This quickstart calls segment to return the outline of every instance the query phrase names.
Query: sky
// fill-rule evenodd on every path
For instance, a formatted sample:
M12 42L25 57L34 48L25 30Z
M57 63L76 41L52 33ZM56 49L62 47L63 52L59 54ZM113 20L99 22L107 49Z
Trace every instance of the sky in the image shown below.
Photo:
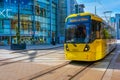
M120 0L75 0L80 4L84 4L85 6L85 10L84 8L85 12L88 12L95 13L95 5L96 7L97 12L96 10L97 14L98 15L101 17L103 17L106 15L107 16L111 16L109 15L114 16L115 16L116 13L120 13ZM110 13L106 13L105 15L103 13L106 11L112 11L111 15Z

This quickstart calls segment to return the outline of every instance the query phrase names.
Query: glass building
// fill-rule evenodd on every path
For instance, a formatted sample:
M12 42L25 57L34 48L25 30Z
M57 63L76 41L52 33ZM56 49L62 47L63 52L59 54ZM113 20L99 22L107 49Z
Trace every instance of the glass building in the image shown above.
M21 42L25 42L27 44L50 44L53 39L55 41L57 34L56 36L57 28L57 8L58 3L57 0L0 0L0 45L8 45L12 43L17 43L16 33L18 28L18 12L20 15L20 36ZM18 8L18 4L20 5ZM21 2L18 2L19 1Z
M57 43L64 43L65 29L65 18L68 17L66 16L75 12L74 9L74 4L76 4L76 0L0 0L0 45L8 45L17 43L17 38L16 36L18 31L19 25L18 25L20 22L20 39L21 43L26 43L27 45L38 44L51 44L52 41L54 41Z
M76 0L67 0L67 15L68 15L76 13L75 9L75 5L77 5L78 4Z
M59 2L58 7L58 14L59 12L58 17L59 17L58 20L58 25L59 23L57 30L58 34L57 32L57 37L58 41L57 39L58 43L64 43L65 37L65 19L68 15L76 13L75 12L75 6L73 5L77 4L76 0L58 0L58 4Z
M117 35L117 39L120 39L120 14L118 13L119 14L115 14L115 19L116 27Z

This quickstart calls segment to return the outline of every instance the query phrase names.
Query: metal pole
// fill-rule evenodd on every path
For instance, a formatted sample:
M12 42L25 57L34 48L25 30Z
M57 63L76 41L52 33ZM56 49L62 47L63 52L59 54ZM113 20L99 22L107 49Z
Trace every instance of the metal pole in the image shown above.
M50 10L50 31L51 43L52 41L53 36L52 32L52 28L53 30L52 25L52 0L50 0L50 6L49 4L50 8L49 6Z
M96 5L95 7L95 16L96 14Z
M18 25L16 34L17 40L17 44L20 44L20 0L18 0Z
M105 11L104 14L106 19L109 24L110 24L110 20L112 11ZM109 13L109 16L107 18L106 14Z
M32 30L32 34L33 44L36 44L34 43L35 35L35 24L36 26L35 18L36 14L35 16L35 7L36 3L35 5L35 0L33 0L33 23Z

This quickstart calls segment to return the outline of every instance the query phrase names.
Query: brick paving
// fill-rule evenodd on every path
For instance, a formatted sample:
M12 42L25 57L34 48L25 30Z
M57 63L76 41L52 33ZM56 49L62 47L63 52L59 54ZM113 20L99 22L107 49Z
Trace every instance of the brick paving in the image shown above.
M1 65L0 68L0 80L18 80L23 79L25 80L31 76L37 74L35 73L39 73L53 67L54 66L64 63L66 61L61 61L60 59L62 56L63 55L63 58L64 56L63 54L61 56L61 53L59 56L57 55L54 53L54 55L56 55L56 58L53 58L56 60L52 60L53 56L51 53L51 56L48 55L42 58L44 60L39 60L39 58L35 58L38 60L34 60L32 63L30 59L28 60L18 62L5 65ZM17 56L16 57L21 55L23 54L19 54L13 53L15 54L11 53L15 51L8 51L10 50L6 48L4 49L0 49L2 51L0 55L0 59L2 60L4 58L8 58L13 57ZM46 46L41 46L43 47L38 49L44 49L42 48L46 49L49 49L59 47L61 47L61 45L52 46L44 45ZM32 51L28 51L26 52L31 52L33 53L37 50L33 50L29 49L30 50ZM39 51L42 55L42 52L47 52L45 51ZM16 51L14 52L18 52L20 51ZM1 60L0 63L2 63ZM36 47L38 47L37 45ZM53 50L52 51L53 53ZM62 52L63 53L63 50Z
M50 66L42 65L44 64L40 65L42 64L37 64L30 62L32 63L28 62L30 63L20 62L18 63L16 63L10 64L6 66L1 66L0 69L0 80L18 80L24 78L24 77L32 75L40 71L40 70L44 70L48 68Z
M102 80L119 80L120 78L120 39L118 42L117 40L118 47L117 45L117 50L114 57L113 58L110 65L109 66L105 74L104 75Z
M119 54L116 58L115 61L116 62L111 64L115 65L110 69L113 69L112 72L111 80L120 80L120 51Z
M116 62L112 64L115 65L111 68L113 69L111 80L119 80L120 78L120 40L118 40L117 43L119 47L119 51L118 52L117 50L118 54L114 62Z
M42 58L36 58L38 59L32 62L31 61L30 59L27 60L14 63L0 66L0 80L19 80L21 79L28 80L26 79L32 76L33 76L38 73L42 73L44 71L48 69L53 68L53 66L56 66L64 63L65 62L67 61L63 60L59 60L61 59L62 56L62 58L63 59L62 55L63 56L65 55L61 54L56 55L58 56L59 55L60 57L55 58L54 61L52 58L54 57L50 57L53 55L51 53L49 57L49 55L45 56L40 57Z

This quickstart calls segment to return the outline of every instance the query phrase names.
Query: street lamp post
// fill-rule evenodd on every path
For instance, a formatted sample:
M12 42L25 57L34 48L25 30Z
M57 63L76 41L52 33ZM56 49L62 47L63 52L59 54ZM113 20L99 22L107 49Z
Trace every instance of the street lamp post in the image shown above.
M33 21L32 30L32 34L33 44L35 44L35 40L34 42L35 36L35 27L36 23L35 18L36 14L35 16L36 12L34 11L36 11L35 6L36 8L36 4L35 1L37 0L33 0L33 19L32 17Z
M17 44L11 44L11 49L15 50L19 50L26 49L26 44L25 43L21 43L20 38L20 0L18 0L18 26L16 28L16 32Z
M20 0L18 0L18 25L16 34L17 40L17 44L20 44Z
M96 5L96 3L94 7L95 12L95 16L97 14ZM96 2L96 0L95 0L95 4Z

